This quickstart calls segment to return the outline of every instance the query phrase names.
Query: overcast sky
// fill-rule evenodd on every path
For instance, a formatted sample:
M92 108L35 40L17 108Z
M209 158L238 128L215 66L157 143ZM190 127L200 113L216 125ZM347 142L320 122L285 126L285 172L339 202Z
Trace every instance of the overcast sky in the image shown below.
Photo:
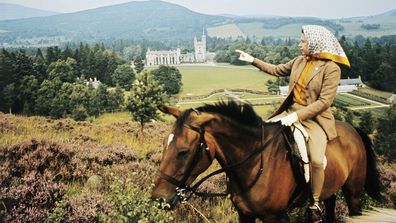
M194 11L207 14L223 14L246 15L268 15L293 16L308 16L324 18L336 18L373 15L382 13L396 8L396 0L306 0L164 0L170 2L184 6ZM131 0L0 0L0 2L14 3L35 8L60 12L72 12L114 4L128 2Z

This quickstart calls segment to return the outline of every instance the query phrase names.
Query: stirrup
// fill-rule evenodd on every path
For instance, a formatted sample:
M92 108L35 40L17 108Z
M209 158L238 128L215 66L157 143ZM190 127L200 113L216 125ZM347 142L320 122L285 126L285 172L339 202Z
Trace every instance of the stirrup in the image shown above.
M324 218L322 210L317 203L313 205L309 206L310 213L309 214L310 222L319 223L320 223L324 222Z

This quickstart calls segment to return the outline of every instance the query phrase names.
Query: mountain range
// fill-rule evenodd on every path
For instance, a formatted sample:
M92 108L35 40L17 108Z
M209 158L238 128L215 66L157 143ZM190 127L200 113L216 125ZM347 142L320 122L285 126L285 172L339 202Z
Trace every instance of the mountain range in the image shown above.
M143 39L155 41L182 41L191 40L196 36L200 36L204 28L210 37L235 38L239 36L259 38L270 36L277 38L292 37L297 37L302 24L317 24L326 26L342 35L351 36L361 35L366 36L396 35L396 10L374 16L326 20L319 18L313 18L269 16L235 17L231 15L208 15L192 11L184 7L171 3L155 0L148 1L136 1L77 12L51 15L37 15L43 17L37 17L0 21L0 46L38 46L58 44L70 41L86 41L90 42L123 39L131 39L136 40ZM362 28L365 24L370 29ZM26 15L36 16L27 12Z
M25 18L39 17L43 17L52 15L59 14L59 13L51 11L42 10L28 7L15 4L4 3L0 3L0 20L9 20Z

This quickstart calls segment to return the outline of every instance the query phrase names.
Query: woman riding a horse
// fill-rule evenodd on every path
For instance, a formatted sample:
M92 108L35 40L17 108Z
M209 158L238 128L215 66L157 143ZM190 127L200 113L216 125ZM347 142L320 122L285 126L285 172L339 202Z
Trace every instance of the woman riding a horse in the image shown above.
M330 107L335 97L340 77L340 69L335 62L349 66L349 63L342 48L333 34L323 27L309 25L302 28L300 48L303 53L286 64L272 65L254 58L240 50L240 59L251 63L267 73L278 76L290 75L289 92L284 102L271 119L274 123L263 123L249 105L238 106L234 103L228 104L209 105L184 111L168 106L159 106L162 112L173 115L177 120L165 144L158 178L152 192L153 198L163 198L173 206L186 197L184 192L195 191L202 181L190 187L195 179L211 165L215 158L223 168L220 172L225 172L229 179L228 192L232 201L238 212L241 222L255 222L256 217L266 222L278 222L286 209L292 204L304 198L299 180L295 175L290 161L288 140L283 137L281 124L287 127L298 122L304 126L309 135L308 146L312 172L311 182L312 194L312 202L309 209L312 223L320 221L318 202L323 199L326 209L326 221L334 222L335 193L342 187L348 206L350 215L356 215L361 213L360 196L365 189L370 196L378 199L380 195L380 184L370 140L367 136L346 123L336 122L331 112ZM322 170L325 153L328 161L326 169Z
M302 26L302 32L299 45L302 55L295 58L288 63L275 66L254 58L243 51L237 50L240 54L240 60L249 62L263 71L272 75L279 76L283 76L290 75L289 90L286 99L276 113L272 116L274 121L280 121L284 125L289 126L296 122L300 122L305 128L309 135L308 144L308 151L310 158L312 173L311 185L313 201L310 210L312 209L313 221L318 220L319 203L319 197L323 186L324 176L323 163L327 142L337 137L337 133L335 125L335 120L330 107L335 97L339 83L341 74L339 66L335 63L340 63L350 67L349 62L343 50L335 36L328 30L322 26L310 25Z

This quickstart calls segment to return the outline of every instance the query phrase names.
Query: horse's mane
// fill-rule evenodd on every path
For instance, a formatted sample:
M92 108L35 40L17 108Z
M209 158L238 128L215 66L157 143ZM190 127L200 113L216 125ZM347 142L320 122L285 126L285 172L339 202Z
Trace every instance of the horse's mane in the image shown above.
M226 117L234 121L243 125L258 127L262 125L262 121L261 117L256 114L251 105L247 104L241 104L231 100L227 102L221 101L214 104L206 104L202 106L195 109L201 112L215 113ZM178 126L182 126L183 124L189 116L190 112L194 109L188 109L177 119L176 124Z

